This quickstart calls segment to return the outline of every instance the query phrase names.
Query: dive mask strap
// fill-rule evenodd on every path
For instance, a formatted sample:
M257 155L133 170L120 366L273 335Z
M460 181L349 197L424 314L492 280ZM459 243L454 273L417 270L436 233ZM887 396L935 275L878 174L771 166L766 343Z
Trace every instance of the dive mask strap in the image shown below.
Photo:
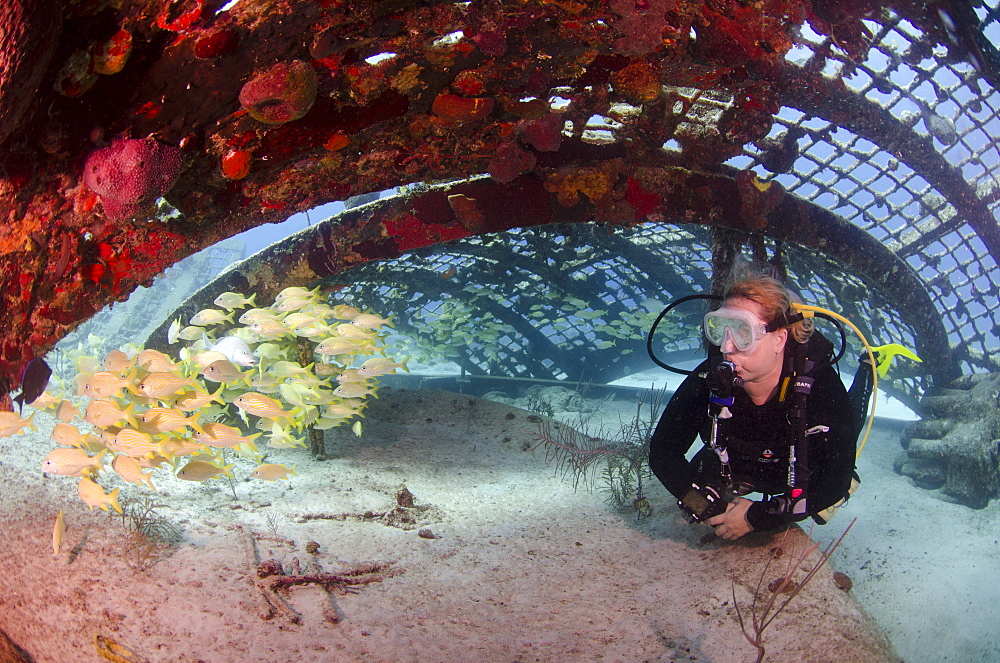
M777 318L768 323L765 327L765 331L769 333L804 320L806 316L799 312L791 312L795 309L790 310L790 311L783 313Z

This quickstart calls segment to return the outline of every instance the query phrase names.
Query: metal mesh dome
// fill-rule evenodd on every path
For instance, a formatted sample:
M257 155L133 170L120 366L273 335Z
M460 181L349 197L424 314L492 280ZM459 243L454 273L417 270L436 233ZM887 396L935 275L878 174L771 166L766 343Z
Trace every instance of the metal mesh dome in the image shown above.
M941 359L962 373L1000 370L998 299L1000 237L995 216L1000 195L1000 154L992 139L1000 130L996 51L988 37L1000 29L996 2L975 10L974 42L958 44L958 33L926 34L888 8L865 24L873 35L865 56L852 58L841 44L804 26L787 58L786 89L807 86L811 94L786 95L769 133L723 163L728 172L753 171L762 183L776 182L797 199L831 212L863 231L902 261L925 292L923 317L940 319L952 356ZM429 344L428 325L445 328L461 317L468 329L444 340L467 370L561 379L610 379L641 364L640 322L647 322L654 306L699 288L707 291L712 239L699 230L652 226L613 232L614 240L594 241L605 230L571 229L518 231L502 239L477 239L439 251L423 251L377 267L362 267L350 277L382 284L375 298L358 293L359 299L395 309L401 324ZM920 334L894 310L900 306L913 316L913 301L902 304L878 289L899 267L882 264L869 268L789 248L790 280L806 299L822 303L855 319L871 338L910 343ZM719 140L734 99L723 92L694 88L667 88L666 114L677 130L663 148L682 165L700 158L692 147ZM566 126L594 144L614 144L635 108L620 104L590 119L584 128ZM932 378L909 375L889 388L910 402L925 390ZM609 315L585 322L573 313L574 300ZM606 335L613 320L629 330L627 338ZM497 327L477 328L489 324L474 312L481 306ZM406 291L410 307L385 296ZM443 283L439 275L453 269L458 276ZM615 347L595 363L593 350L609 349ZM529 355L544 348L546 359L532 360ZM604 251L603 257L584 257L587 251ZM642 271L643 261L655 265L655 271ZM556 278L554 255L563 269ZM571 103L556 95L554 105Z
M1000 132L997 53L990 39L1000 23L996 1L973 7L959 3L941 4L941 21L917 24L886 7L862 25L871 34L851 39L803 22L768 94L745 98L708 79L691 78L699 87L664 86L658 102L647 107L617 100L595 113L591 99L574 87L551 87L549 105L564 121L562 134L594 147L578 161L545 163L556 170L528 192L511 190L491 214L513 217L499 226L529 228L453 241L472 233L493 181L476 178L457 181L473 185L456 197L446 184L373 214L374 224L402 216L438 226L439 248L418 248L435 242L428 231L406 247L366 237L364 214L329 219L310 245L310 264L322 265L328 281L355 283L342 293L381 312L393 312L427 358L437 351L460 361L467 372L553 379L608 381L644 366L643 336L659 307L677 296L709 290L719 242L755 244L786 255L791 284L804 298L848 315L873 341L910 343L926 356L922 367L898 373L890 390L912 402L935 381L946 382L961 374L1000 370L997 206L1000 201L1000 154L990 137ZM646 163L621 165L649 121L671 137ZM785 191L784 203L747 213L744 195L769 188ZM365 260L379 261L384 243L397 258L330 275L345 266L344 251L365 247ZM696 334L684 332L664 351L681 352ZM758 125L749 108L770 103ZM562 220L599 222L590 224L543 225ZM948 29L958 20L977 29ZM295 256L290 244L275 252ZM472 207L459 211L453 197Z
M628 229L579 224L562 224L481 237L418 250L397 259L363 265L341 276L351 285L336 291L336 299L392 315L396 331L403 336L394 342L394 350L422 362L450 358L468 374L605 383L654 366L646 351L647 332L663 308L674 299L711 290L712 239L707 228L650 224ZM806 301L846 315L870 338L888 338L912 346L915 330L903 323L897 309L878 289L841 269L831 260L792 248L786 255L789 283ZM706 306L696 301L673 310L658 326L653 348L661 360L682 362L703 356L700 325ZM896 381L883 387L906 402L914 403L927 382L911 365L898 371ZM845 365L855 367L861 344L852 337ZM821 327L822 332L839 342L835 329Z
M993 6L980 8L981 59L977 64L949 60L944 46L929 47L926 36L908 22L888 12L881 22L870 22L875 39L864 60L857 64L838 52L829 39L803 29L803 42L788 55L791 61L807 69L819 52L827 56L824 74L843 84L858 115L886 110L883 124L850 130L841 118L808 113L806 106L782 108L769 138L776 143L784 136L797 136L797 155L787 173L772 174L788 191L836 213L882 242L918 274L941 316L964 372L1000 370L997 257L1000 244L996 220L1000 180L1000 156L994 138L1000 132L999 99L990 67L996 62L986 57L992 46L985 36L996 32L1000 12L993 2ZM767 174L774 155L753 145L729 164Z

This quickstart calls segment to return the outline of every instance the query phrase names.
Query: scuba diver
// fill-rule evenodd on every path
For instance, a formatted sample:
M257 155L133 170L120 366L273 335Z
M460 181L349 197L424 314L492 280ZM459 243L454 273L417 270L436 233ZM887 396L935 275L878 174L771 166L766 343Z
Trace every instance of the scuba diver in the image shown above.
M738 264L722 298L722 306L704 316L703 331L710 345L710 357L686 378L669 401L650 440L649 465L656 477L675 497L690 521L707 523L724 539L734 540L754 530L770 530L812 517L823 524L850 495L859 482L855 469L856 447L874 377L863 363L849 394L834 366L833 344L813 329L813 319L794 308L795 298L779 279L751 266ZM686 454L699 433L706 445L688 461ZM754 502L742 496L759 492L764 498Z

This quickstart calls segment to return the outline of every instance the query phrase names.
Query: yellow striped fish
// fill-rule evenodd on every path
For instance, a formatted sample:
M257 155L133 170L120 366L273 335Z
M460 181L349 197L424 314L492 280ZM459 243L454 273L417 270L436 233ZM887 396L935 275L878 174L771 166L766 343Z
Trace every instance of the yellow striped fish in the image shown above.
M148 484L151 490L156 490L151 480L152 472L143 473L142 468L137 460L126 455L120 454L115 456L112 462L112 468L123 480L141 485L144 482Z
M163 353L153 349L148 349L139 353L135 359L135 364L143 369L152 373L159 372L175 372L179 370L180 366L174 363L170 357Z
M227 359L221 359L213 362L204 368L201 374L205 379L214 382L223 383L227 384L245 380L244 374L237 366Z
M287 411L282 410L279 402L265 395L255 392L246 392L234 400L232 403L245 412L258 416L269 418L281 418L290 420L298 414L297 410Z
M236 308L242 308L246 306L255 306L256 293L252 293L248 298L239 293L233 292L224 292L217 297L213 303L217 306L224 308L229 312Z
M68 422L70 421L79 415L79 407L69 400L64 400L59 406L56 413L56 417L63 422Z
M131 377L128 376L124 378L118 374L107 371L103 371L93 374L87 381L83 389L84 395L93 399L103 399L118 393L124 388L131 386Z
M209 393L201 389L181 393L173 402L173 406L184 411L193 411L200 410L213 402L225 403L221 395L225 388L224 384L213 394Z
M190 481L203 481L223 475L223 474L231 478L235 478L231 470L234 464L231 464L221 467L212 462L195 460L185 465L177 474L177 478Z
M81 499L89 506L92 511L95 506L107 511L110 504L121 515L122 509L118 501L119 488L115 488L109 493L105 493L102 487L91 479L86 477L82 477L78 485L78 493Z
M357 382L346 382L340 384L333 392L334 395L342 398L365 398L370 395L377 398L378 387L369 387Z
M124 422L134 425L135 421L133 416L134 402L123 408L111 400L93 400L87 405L83 421L102 428Z
M115 451L134 457L159 451L159 447L158 443L154 442L150 435L133 429L126 428L120 430L115 436L113 442L108 443L108 447Z
M107 450L102 451L95 456L90 456L81 449L58 448L51 451L41 463L41 470L45 473L67 476L82 476L95 474L101 470L103 457Z
M126 353L121 350L113 350L105 356L103 363L103 367L105 371L123 374L128 373L132 367L132 362Z
M238 320L241 323L248 326L261 320L267 320L280 321L280 314L274 311L269 309L253 308L243 313Z
M164 398L178 393L187 389L201 390L201 385L193 378L182 377L169 372L156 372L150 373L140 380L135 391L140 395L155 398Z
M51 436L51 438L59 444L68 447L78 447L82 445L86 435L78 429L70 424L63 422L55 424Z
M196 413L186 418L182 412L171 408L159 407L152 407L138 416L139 427L145 432L155 434L175 431L188 427L201 432L201 426L198 420L202 414Z
M250 475L254 478L267 481L272 481L280 479L287 479L290 473L297 475L294 466L290 468L280 464L262 464L255 469Z
M203 425L203 432L195 435L195 439L199 442L217 448L234 448L242 444L246 444L256 449L253 441L263 433L244 435L239 429L217 422L208 422Z
M63 510L60 510L56 518L53 530L53 537L52 542L54 554L58 556L62 544L65 538L66 529Z

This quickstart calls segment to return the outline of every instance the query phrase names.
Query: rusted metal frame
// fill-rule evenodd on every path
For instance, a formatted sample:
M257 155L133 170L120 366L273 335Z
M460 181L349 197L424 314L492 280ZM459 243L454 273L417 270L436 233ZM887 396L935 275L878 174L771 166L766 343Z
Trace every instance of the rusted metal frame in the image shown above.
M920 280L906 262L887 249L870 235L825 209L792 196L787 196L782 204L768 216L769 224L762 232L767 236L819 250L877 284L889 300L895 302L898 311L916 332L917 353L924 359L924 367L936 382L949 382L961 374L958 362L951 350L941 316Z
M217 295L226 290L257 292L259 301L267 302L281 289L290 285L307 285L372 259L396 257L407 250L476 234L493 233L527 225L590 221L594 209L584 202L566 209L555 200L555 194L543 191L539 179L525 175L512 188L484 178L432 187L414 194L384 199L343 213L297 233L280 244L247 259L195 294L150 337L146 347L161 345L170 319L179 316L185 318L208 306ZM923 286L909 266L865 232L815 204L787 195L782 204L769 215L768 224L761 232L766 236L823 252L879 284L889 298L899 303L899 311L916 331L918 351L935 380L949 381L961 373L951 352L941 318ZM747 231L740 218L738 187L730 176L672 169L660 209L666 221L680 225L692 223ZM460 227L447 204L447 196L457 194L484 201L482 224L474 229ZM410 231L426 229L424 235L409 237L405 242L384 233L400 226L400 219L408 219ZM522 203L519 207L508 204L513 197ZM691 192L711 190L711 197Z
M917 173L937 189L975 231L996 261L1000 264L1000 227L986 203L934 147L931 137L920 137L893 116L889 111L869 102L862 97L848 90L840 80L832 80L786 63L780 81L783 103L808 115L822 118L840 127L847 129L877 145L911 167Z

